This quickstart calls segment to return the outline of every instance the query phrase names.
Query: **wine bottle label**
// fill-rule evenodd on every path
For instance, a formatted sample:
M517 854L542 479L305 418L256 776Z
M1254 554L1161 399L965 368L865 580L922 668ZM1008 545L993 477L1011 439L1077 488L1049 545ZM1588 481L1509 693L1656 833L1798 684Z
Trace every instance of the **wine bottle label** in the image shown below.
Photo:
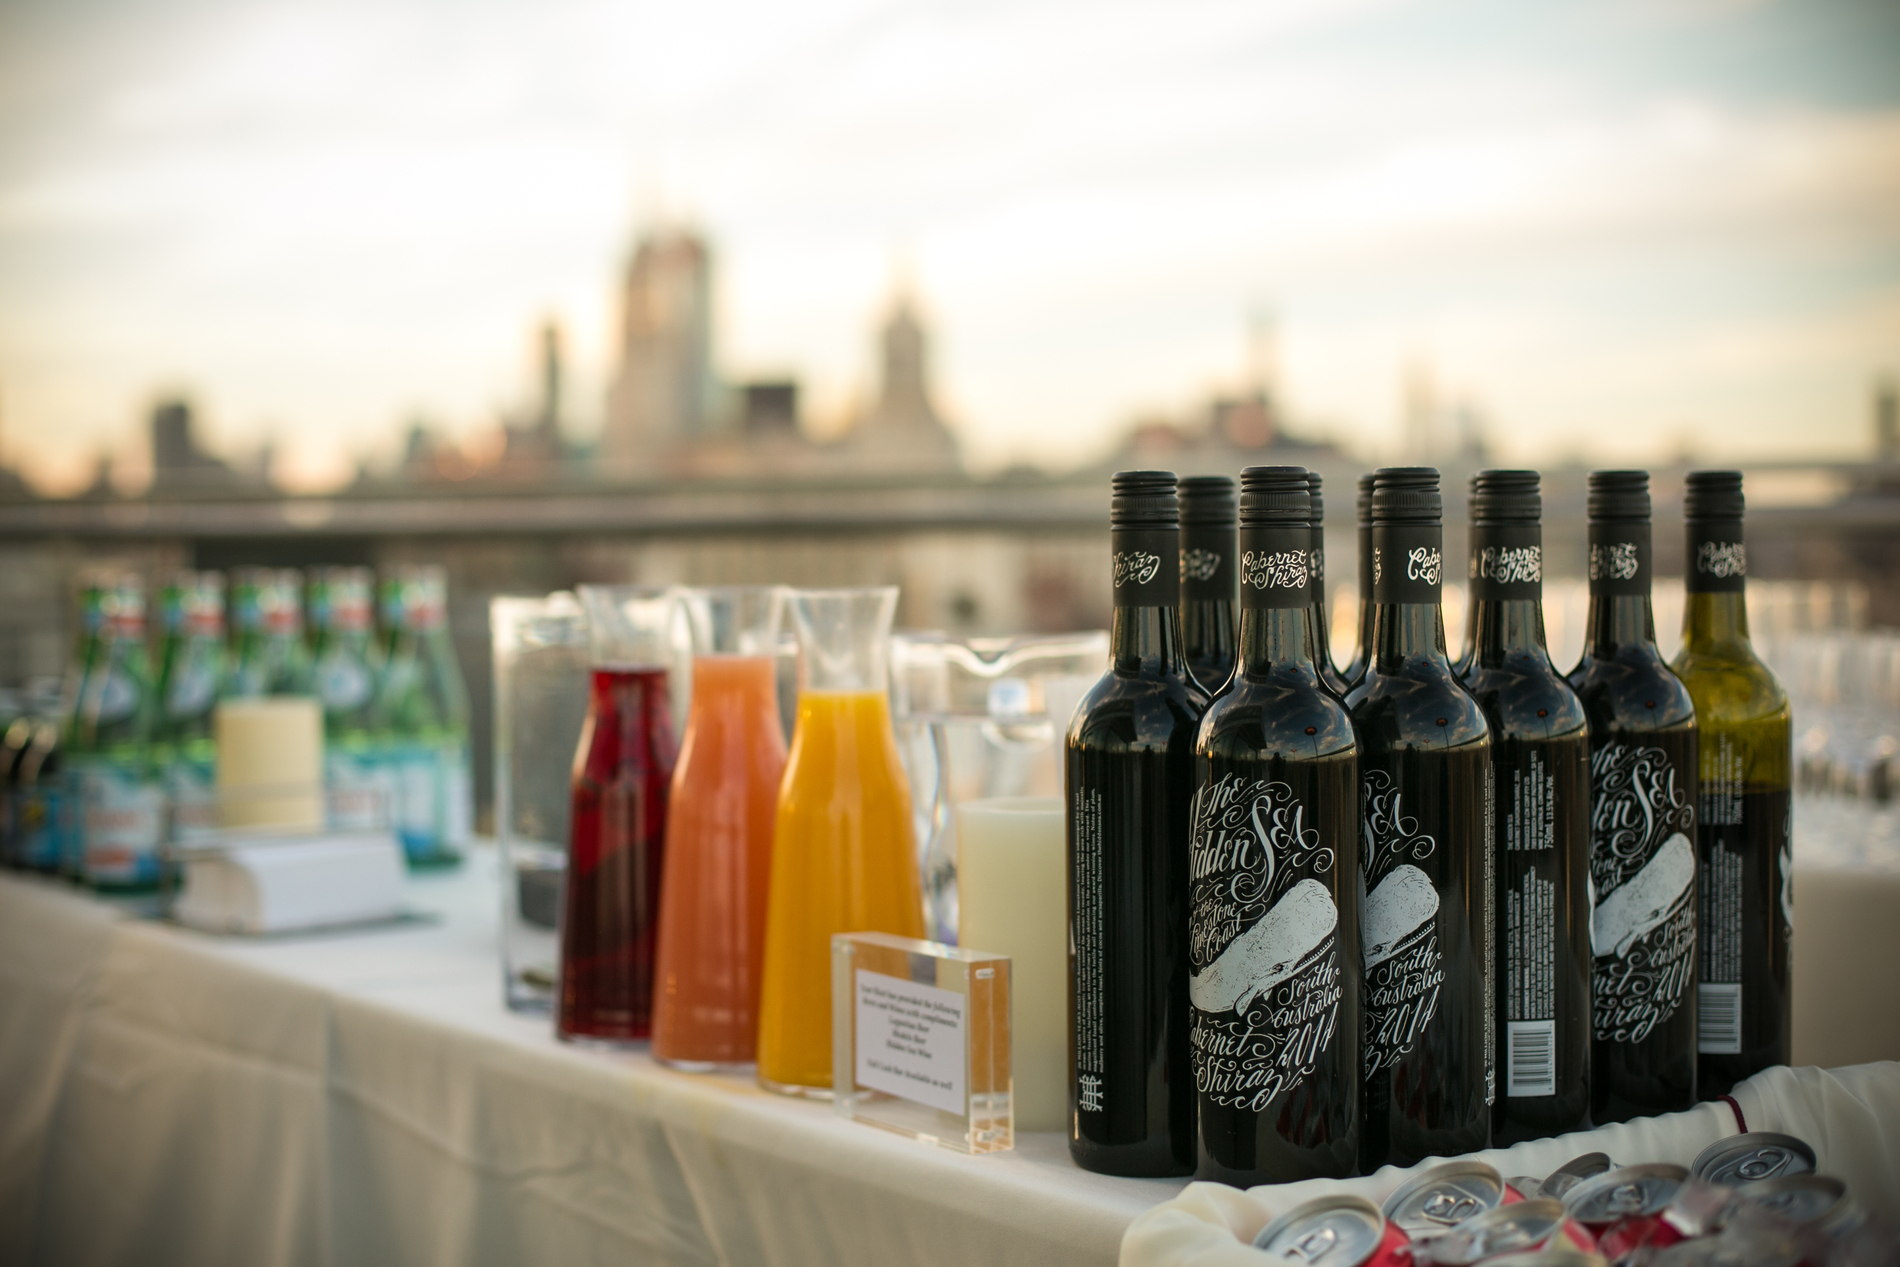
M1438 603L1441 597L1443 532L1442 525L1394 525L1376 524L1373 529L1372 572L1373 600L1380 603Z
M1685 571L1685 585L1688 592L1742 592L1746 587L1747 563L1743 526L1740 520L1724 521L1693 521L1688 524L1688 555Z
M1588 575L1590 595L1648 595L1651 590L1651 525L1639 522L1591 522L1588 526Z
M1698 1050L1704 1053L1733 1055L1743 1053L1750 959L1769 965L1786 965L1792 922L1789 788L1745 790L1745 757L1730 733L1703 734L1699 868L1698 928L1700 941ZM1757 912L1752 925L1746 914Z
M1182 554L1179 530L1170 528L1118 528L1111 531L1113 603L1114 607L1176 606L1180 597L1180 571Z
M1235 592L1235 532L1230 529L1224 530L1197 525L1182 528L1180 534L1180 571L1182 596L1187 600L1232 600Z
M1541 560L1541 525L1530 524L1502 526L1485 524L1470 527L1468 576L1472 598L1478 600L1540 599L1542 575Z
M1229 774L1198 789L1192 806L1190 860L1189 993L1193 1011L1189 1042L1197 1090L1215 1104L1260 1113L1283 1091L1305 1083L1333 1041L1343 991L1337 939L1339 913L1328 885L1317 876L1333 874L1337 860L1291 785Z
M1239 532L1240 554L1241 605L1243 610L1302 608L1310 605L1313 595L1314 576L1310 529L1299 527L1243 527Z
M1506 1033L1506 1094L1510 1097L1541 1097L1556 1094L1556 956L1559 921L1564 917L1553 872L1547 861L1556 844L1556 780L1541 746L1515 746L1520 758L1512 763L1501 753L1496 765L1504 853L1544 855L1539 859L1508 857L1502 863L1519 877L1505 895L1505 909L1498 929L1504 978L1504 1018Z
M1677 1012L1695 968L1696 946L1694 808L1685 789L1693 772L1682 768L1692 750L1693 735L1662 747L1614 740L1595 749L1591 758L1591 938L1594 957L1594 1034L1599 1041L1640 1043Z
M1105 1082L1106 1072L1105 1013L1107 977L1106 912L1103 899L1104 835L1102 796L1097 788L1085 788L1071 797L1072 866L1073 1015L1077 1111L1087 1114L1106 1113Z
M1311 565L1310 569L1312 581L1319 589L1319 593L1323 595L1323 590L1326 577L1324 538L1323 529L1315 528L1312 532L1312 542L1310 548Z
M1430 860L1439 847L1434 837L1419 830L1418 819L1405 815L1401 790L1390 771L1368 768L1361 777L1361 829L1367 891L1363 915L1366 1033L1364 1071L1367 1079L1392 1066L1412 1048L1436 1012L1445 978L1437 925L1440 897L1429 876L1416 864Z

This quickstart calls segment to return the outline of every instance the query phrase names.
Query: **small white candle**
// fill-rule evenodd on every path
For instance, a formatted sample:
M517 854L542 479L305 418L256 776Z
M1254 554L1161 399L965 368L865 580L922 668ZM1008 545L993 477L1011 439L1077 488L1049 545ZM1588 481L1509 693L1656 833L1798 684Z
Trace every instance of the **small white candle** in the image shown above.
M957 805L959 850L958 872L959 942L962 947L1010 956L1013 999L1012 1064L1016 1129L1023 1132L1067 1129L1068 1021L1066 910L1067 875L1063 803L1058 797L982 799Z
M221 825L227 828L267 826L320 829L323 825L323 747L322 716L319 702L309 697L232 698L218 702L214 718Z

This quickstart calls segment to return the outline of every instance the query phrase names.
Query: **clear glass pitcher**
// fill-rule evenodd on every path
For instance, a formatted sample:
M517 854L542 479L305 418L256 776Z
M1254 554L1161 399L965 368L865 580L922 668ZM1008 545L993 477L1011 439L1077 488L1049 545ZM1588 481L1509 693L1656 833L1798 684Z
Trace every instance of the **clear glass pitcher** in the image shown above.
M495 817L502 883L502 960L505 1002L514 1010L549 1013L558 985L560 919L567 862L573 759L588 707L591 663L588 621L575 595L560 591L543 597L495 597L489 602L493 668Z
M683 591L682 599L691 628L693 655L691 703L672 783L661 896L653 1050L656 1058L679 1067L705 1069L750 1065L756 1058L768 890L777 799L787 753L777 699L777 650L786 591L778 587L726 587Z
M589 619L592 666L588 710L574 758L556 1033L564 1039L620 1044L648 1038L651 1026L653 965L670 784L676 759L672 680L680 652L677 592L670 588L581 586L577 592Z
M918 938L924 933L910 794L893 732L888 693L890 641L898 590L891 588L794 591L789 604L799 648L797 717L776 811L758 1053L760 1083L773 1091L828 1096L831 1083L830 937L837 932L876 931Z
M976 799L1062 794L1062 738L1078 700L1098 678L1108 658L1107 631L1011 637L958 638L935 631L903 631L894 636L891 697L896 731L913 792L926 924L933 939L957 945L959 926L955 806Z

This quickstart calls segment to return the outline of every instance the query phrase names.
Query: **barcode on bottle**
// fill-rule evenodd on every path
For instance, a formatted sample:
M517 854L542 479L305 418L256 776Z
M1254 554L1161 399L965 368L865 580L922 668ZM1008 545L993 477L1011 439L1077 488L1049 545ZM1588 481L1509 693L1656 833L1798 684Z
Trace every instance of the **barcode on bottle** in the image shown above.
M1554 1020L1507 1021L1507 1097L1534 1097L1555 1095L1555 1045Z
M1740 1054L1742 1050L1741 1024L1742 1020L1741 983L1699 983L1698 1050L1703 1053L1718 1054Z

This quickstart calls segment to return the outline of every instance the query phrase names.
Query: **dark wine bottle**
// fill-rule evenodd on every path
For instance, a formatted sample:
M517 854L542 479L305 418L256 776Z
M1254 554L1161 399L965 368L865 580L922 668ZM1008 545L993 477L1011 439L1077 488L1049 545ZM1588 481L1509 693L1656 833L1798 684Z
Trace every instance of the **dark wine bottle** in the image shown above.
M1365 674L1347 697L1360 750L1361 862L1367 894L1363 911L1365 1116L1360 1157L1365 1172L1386 1164L1410 1166L1431 1155L1452 1156L1487 1147L1494 1090L1492 1017L1493 890L1489 729L1479 704L1458 682L1447 659L1441 607L1442 502L1435 468L1388 468L1377 472L1372 501L1373 648Z
M1727 1094L1736 1083L1769 1066L1789 1064L1791 1057L1790 949L1792 912L1790 838L1792 739L1790 706L1785 691L1751 647L1747 624L1742 475L1735 471L1690 472L1684 497L1687 538L1683 643L1672 667L1691 694L1699 733L1700 797L1697 840L1699 873L1698 1090L1705 1099Z
M1492 734L1495 874L1495 1019L1502 1085L1491 1114L1494 1147L1590 1128L1591 974L1589 867L1589 739L1583 704L1549 660L1542 611L1541 495L1536 471L1480 471L1471 481L1468 579L1471 602L1463 682L1481 704Z
M1330 647L1331 629L1326 602L1326 554L1324 534L1324 509L1321 474L1309 471L1307 477L1309 487L1312 543L1311 547L1312 597L1311 609L1312 627L1309 637L1309 645L1323 684L1342 700L1349 688L1346 679L1334 665Z
M1299 467L1251 467L1242 473L1239 536L1241 571L1240 664L1226 691L1211 704L1198 732L1190 859L1190 1050L1197 1098L1198 1178L1244 1186L1351 1175L1357 1165L1360 1128L1360 978L1357 757L1351 717L1323 683L1311 632L1310 497Z
M1236 585L1235 560L1236 524L1235 483L1226 476L1195 476L1179 481L1181 599L1180 623L1187 664L1192 676L1210 698L1219 692L1233 674L1235 661Z
M1583 656L1568 678L1584 703L1590 731L1593 1000L1592 1114L1597 1125L1689 1108L1696 1102L1696 879L1697 725L1690 693L1663 661L1655 643L1651 596L1651 522L1646 471L1597 471L1588 481L1588 566L1590 599Z
M1358 634L1353 658L1339 673L1349 689L1358 685L1363 676L1373 648L1373 561L1371 502L1375 477L1374 472L1359 476L1356 501L1358 553L1357 566L1358 594Z
M1194 1166L1194 1094L1188 1054L1188 863L1194 739L1208 699L1187 671L1178 624L1180 538L1175 476L1168 472L1135 471L1114 476L1111 518L1114 601L1109 669L1080 701L1066 737L1071 1009L1071 1156L1083 1169L1130 1176L1187 1175Z

